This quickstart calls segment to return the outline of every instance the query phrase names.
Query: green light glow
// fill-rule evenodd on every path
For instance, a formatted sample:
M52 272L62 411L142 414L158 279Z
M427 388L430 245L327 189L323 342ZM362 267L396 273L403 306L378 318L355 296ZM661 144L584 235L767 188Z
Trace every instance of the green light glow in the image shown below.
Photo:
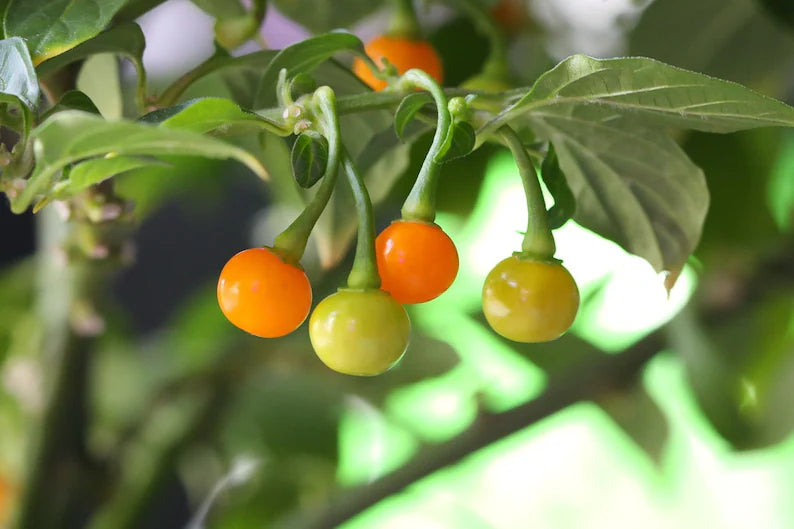
M620 351L631 345L653 330L667 322L686 305L697 283L697 278L691 267L685 267L669 296L660 279L647 262L639 258L624 254L623 259L616 263L603 287L595 293L590 303L583 308L574 328L576 334L606 351Z
M770 210L780 230L789 230L794 223L794 178L791 177L794 173L794 134L787 133L775 166L770 174L767 192L767 198Z
M339 463L337 471L337 481L343 486L367 483L401 466L414 454L418 444L412 435L388 420L381 411L359 397L350 397L347 401L345 410L340 421L339 430Z
M687 379L683 364L674 355L664 355L653 360L646 372L645 387L669 419L671 430L664 463L669 500L674 506L675 526L685 528L711 527L730 528L759 527L780 529L794 527L794 509L790 500L794 492L794 436L771 448L738 454L714 431L699 409Z
M372 508L342 527L346 529L421 527L511 529L529 527L608 529L635 529L639 524L644 528L658 529L747 528L782 529L794 526L794 514L790 500L794 490L794 437L776 447L748 453L735 453L715 434L699 411L687 383L682 363L672 354L654 359L644 375L644 385L670 422L670 439L658 467L596 405L580 403L467 458L455 467L437 473Z
M468 388L469 384L462 371L455 370L444 376L414 384L397 390L387 399L386 408L388 415L426 441L435 442L444 441L464 431L476 417L477 411L476 402Z
M474 321L468 316L459 312L460 308L444 303L443 305L438 301L414 307L411 314L413 322L430 335L446 342L461 356L461 364L457 369L466 374L460 380L464 381L472 392L477 391L481 396L484 404L490 409L496 411L507 409L537 396L545 386L545 374L540 368L526 360L498 339L489 329Z

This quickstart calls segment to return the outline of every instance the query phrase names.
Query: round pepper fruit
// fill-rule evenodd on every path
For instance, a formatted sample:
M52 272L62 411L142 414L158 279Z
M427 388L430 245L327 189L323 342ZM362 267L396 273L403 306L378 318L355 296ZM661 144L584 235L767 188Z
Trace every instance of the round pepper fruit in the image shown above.
M539 261L514 255L498 263L487 276L483 286L482 297L483 311L488 322L495 331L504 337L514 341L528 343L546 342L557 338L570 328L578 311L580 297L575 281L566 268L558 261Z
M365 46L365 51L379 67L384 67L381 59L386 58L397 70L401 74L412 68L422 69L440 84L443 82L443 69L440 57L433 47L427 41L395 36L381 35L368 42ZM353 64L352 70L360 79L374 90L378 91L383 89L387 86L387 82L376 77L362 60L357 58Z
M360 376L372 376L381 374L395 365L402 357L408 345L410 330L410 322L405 309L386 292L376 289L341 289L320 302L311 315L309 325L310 340L317 355L329 368L341 373Z
M218 302L223 313L229 321L242 330L259 337L272 338L283 336L295 330L308 316L312 300L312 292L309 280L305 273L300 267L287 263L271 249L261 247L243 250L232 257L225 265L219 277L217 292Z

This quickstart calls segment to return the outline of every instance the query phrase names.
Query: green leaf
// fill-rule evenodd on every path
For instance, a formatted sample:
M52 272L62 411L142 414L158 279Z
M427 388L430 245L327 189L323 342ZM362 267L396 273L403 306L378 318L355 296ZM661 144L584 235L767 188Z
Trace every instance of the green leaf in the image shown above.
M383 4L383 0L346 0L341 7L338 0L272 0L276 7L282 14L303 26L313 33L321 33L344 27L349 27L377 9Z
M541 138L551 141L576 202L574 221L618 243L629 252L644 258L657 270L676 270L685 263L699 240L709 200L703 172L692 163L680 147L662 131L638 126L634 121L622 118L602 122L600 107L577 107L567 115L534 115L531 121L533 128Z
M702 131L724 133L766 126L794 126L794 108L735 83L684 70L648 58L627 58L599 60L576 54L539 78L529 93L495 118L493 123L501 123L519 118L553 114L561 117L581 107L598 107L601 111L598 119L603 121L622 116L630 116L654 126L665 125Z
M227 50L234 50L244 43L250 40L257 33L262 21L249 15L244 15L239 17L219 19L215 24L215 42Z
M33 110L37 107L39 98L39 88L36 74L26 47L23 41L17 37L0 40L0 124L20 133L21 137L17 144L23 148L14 147L12 155L14 160L21 159L24 153L26 142L33 120ZM5 159L6 168L4 172L13 172L15 164L9 159ZM4 158L9 155L3 150L2 154Z
M216 18L231 18L241 16L246 14L246 10L242 5L239 0L191 0L194 4L210 15Z
M82 62L75 84L76 89L82 91L93 101L103 117L107 119L122 119L124 105L120 74L119 62L116 56L108 52L90 56Z
M0 93L0 125L16 131L20 132L25 136L29 130L32 117L26 105L19 100L16 96ZM0 155L6 156L7 151L0 147Z
M29 109L35 109L39 101L39 87L36 73L26 46L23 40L17 37L0 40L0 93L12 96L16 98Z
M575 211L576 203L575 198L568 184L564 174L560 168L556 153L551 145L549 151L543 161L541 168L541 176L547 188L554 199L554 205L547 211L548 222L551 229L556 229L560 227L572 217Z
M70 90L63 94L58 102L44 114L40 117L42 121L46 120L50 115L67 110L79 110L85 112L96 114L101 114L93 102L85 93L78 90Z
M236 57L224 53L217 55L202 68L202 73L185 91L182 95L183 100L187 99L214 96L230 98L244 108L254 109L255 105L254 99L264 71L277 54L278 50L264 50Z
M31 171L32 155L27 141L33 122L33 114L39 102L39 89L37 77L27 48L22 40L17 37L0 40L0 125L19 133L18 139L9 153L6 145L0 145L0 176L11 178L26 176Z
M263 22L266 12L266 0L253 0L251 12L240 12L234 7L234 13L225 11L235 4L239 6L238 1L230 2L219 0L195 0L197 4L213 4L214 14L217 19L215 26L215 38L217 43L227 50L235 49L256 35Z
M338 53L345 51L363 54L364 50L362 42L353 34L345 32L332 32L307 39L281 50L273 59L267 67L258 87L254 108L259 109L271 106L276 102L276 86L280 70L286 67L288 79L300 73L308 73L318 66Z
M210 133L217 135L245 134L264 130L275 131L283 134L276 124L271 122L257 114L244 110L238 105L228 99L216 98L202 98L188 101L181 104L154 111L139 118L139 122L150 124L160 124L160 126L172 129L181 129L203 134Z
M324 175L328 162L329 149L327 140L321 135L313 131L308 131L299 135L292 146L291 155L291 164L293 176L300 187L307 189L311 187Z
M426 92L417 92L408 95L400 103L395 113L394 120L394 126L396 134L401 141L404 141L404 135L406 127L414 118L417 112L427 105L432 105L434 102L433 98Z
M763 11L763 3L755 0L658 0L651 3L630 35L629 48L631 56L647 56L688 69L754 86L762 86L769 90L778 89L781 97L790 71L790 58L794 50L794 41L790 31ZM792 4L787 0L768 0L767 7L775 2L786 5L790 12Z
M476 142L476 133L472 126L467 122L455 122L452 128L452 140L449 148L444 154L441 160L444 163L459 158L464 157L471 153L475 146Z
M47 59L65 52L95 36L107 26L113 16L124 4L126 0L9 0L3 18L3 29L6 36L18 36L25 40L33 61L36 66Z
M313 77L308 74L302 73L292 78L289 84L290 92L291 97L295 100L304 95L311 93L317 88L317 84Z
M112 53L129 58L133 63L140 77L145 74L142 64L142 57L145 46L145 38L141 29L136 23L124 23L101 33L66 52L51 58L41 63L36 69L41 77L46 77L56 72L69 64L83 59L92 55L103 53Z
M58 186L57 193L62 191L68 194L73 194L117 175L136 169L153 165L168 165L161 161L153 158L125 156L113 156L85 161L74 166L69 172L69 176L64 186Z
M130 22L135 20L147 12L153 9L166 1L167 0L127 0L122 8L115 14L114 22Z
M126 22L101 33L66 52L55 56L41 63L37 69L40 76L44 78L60 70L71 63L84 59L93 55L105 53L112 53L126 58L132 62L136 70L138 77L137 91L141 99L145 93L146 87L146 75L142 60L145 44L145 38L139 26L132 22Z
M228 54L215 57L202 69L202 73L184 93L182 97L205 97L209 95L232 99L242 107L251 109L269 106L257 103L256 99L260 90L264 73L269 70L269 66L273 59L284 51L266 50L236 57L229 56ZM323 63L311 65L312 77L319 83L333 87L338 96L369 91L368 87L348 69L332 59ZM271 103L275 104L275 83L270 90L272 96ZM299 84L303 84L307 77L301 77L301 72L296 72L293 77L303 79Z
M35 170L24 189L12 203L12 211L21 212L27 208L36 195L49 193L57 174L68 165L83 160L104 156L110 153L135 156L188 155L210 158L233 158L243 163L260 176L266 179L267 173L256 158L246 151L220 140L191 132L126 121L107 121L98 116L78 111L65 111L54 115L34 130L31 135L34 145L36 164Z

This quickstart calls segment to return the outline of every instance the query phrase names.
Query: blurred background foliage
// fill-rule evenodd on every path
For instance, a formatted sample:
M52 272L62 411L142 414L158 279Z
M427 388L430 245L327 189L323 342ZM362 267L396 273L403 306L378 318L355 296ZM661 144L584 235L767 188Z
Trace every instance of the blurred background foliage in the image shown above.
M493 265L519 245L526 214L519 178L509 154L489 145L444 167L439 196L439 222L458 244L462 266L454 287L438 300L409 309L413 325L410 350L397 368L375 379L355 379L330 372L313 356L305 326L284 339L262 340L244 336L221 316L213 289L221 265L237 250L267 243L298 212L303 200L290 178L288 145L276 136L240 140L265 163L273 179L265 185L235 163L174 157L171 167L149 167L119 176L116 191L136 203L135 263L112 279L102 317L106 330L90 354L91 372L84 382L87 407L64 420L64 445L76 429L85 428L85 453L47 468L52 494L41 508L59 512L65 528L176 528L331 527L329 505L367 506L381 495L389 497L343 525L347 528L405 528L636 527L790 528L794 523L794 406L794 133L784 129L764 129L728 135L685 134L678 139L707 176L712 200L700 246L669 294L648 264L569 221L557 233L558 253L581 286L583 305L572 332L552 344L518 345L496 337L478 309L482 279ZM784 0L672 0L603 2L596 0L506 0L511 75L524 86L568 54L642 55L744 84L794 104L794 9ZM0 326L0 528L18 509L51 374L41 346L45 331L37 314L50 302L45 263L57 258L45 237L53 212L15 217L1 211ZM169 0L139 19L148 43L144 56L151 90L159 90L212 53L215 22L241 16L228 2ZM388 112L344 117L342 127L348 148L360 158L381 228L396 217L430 141L421 129L404 145L392 134ZM366 39L382 31L389 18L382 2L370 0L272 0L259 36L234 53L287 45L309 35L344 26ZM419 7L424 31L443 56L447 83L451 87L479 72L488 45L473 22L440 0ZM348 193L342 190L323 217L304 261L318 301L337 287L350 264L350 246L355 230ZM131 111L134 77L130 63L99 55L81 65L80 86L107 117ZM183 98L218 94L253 108L259 71L250 66L222 70L196 83ZM485 444L492 414L543 408L538 421L505 414L505 437L399 491L400 486L435 469L427 456ZM344 94L365 90L341 63L328 63L315 76ZM641 370L627 368L606 378L598 366L624 366L615 359L638 352L652 358ZM137 16L145 2L132 2L120 16Z

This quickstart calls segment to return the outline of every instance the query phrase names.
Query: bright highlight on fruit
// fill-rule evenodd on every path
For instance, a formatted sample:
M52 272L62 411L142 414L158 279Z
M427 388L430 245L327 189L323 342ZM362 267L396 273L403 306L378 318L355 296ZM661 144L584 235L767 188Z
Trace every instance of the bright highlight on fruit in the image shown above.
M251 248L238 253L227 262L220 275L217 288L217 297L222 312L230 322L242 330L259 337L272 338L283 336L295 330L307 317L311 308L312 292L309 279L301 268L285 262L269 248Z

